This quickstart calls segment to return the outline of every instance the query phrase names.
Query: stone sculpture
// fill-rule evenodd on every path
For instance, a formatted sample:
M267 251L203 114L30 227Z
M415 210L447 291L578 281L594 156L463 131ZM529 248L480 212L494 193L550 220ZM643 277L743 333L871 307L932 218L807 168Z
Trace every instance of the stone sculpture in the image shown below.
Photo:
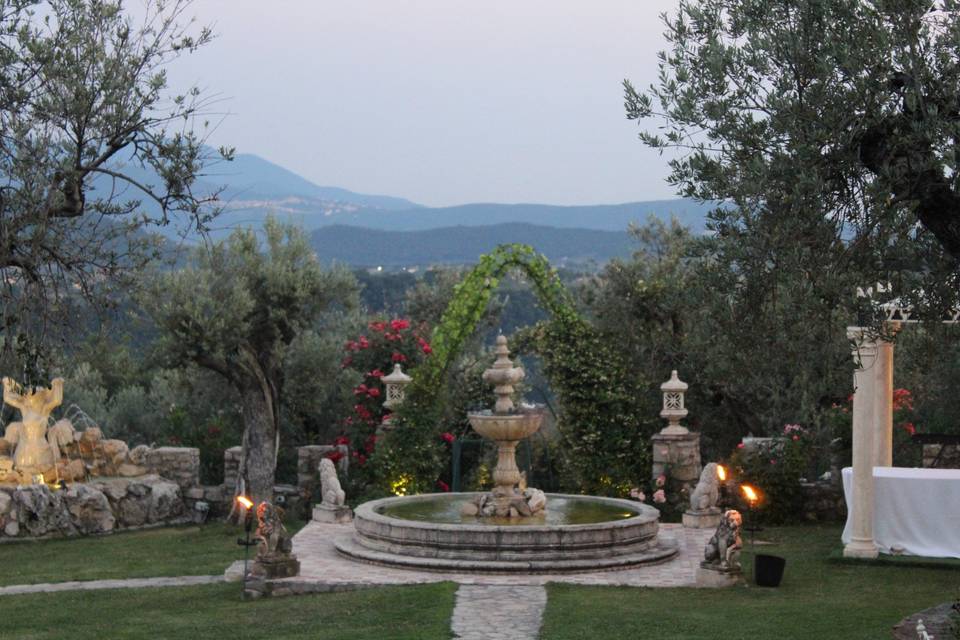
M927 631L922 619L919 619L917 623L916 628L917 636L918 640L935 640Z
M258 527L255 536L258 542L257 553L251 575L266 579L292 577L299 573L300 563L292 552L292 541L282 521L284 513L283 509L274 505L264 500L257 508Z
M721 520L715 532L705 546L704 559L700 564L696 577L698 586L711 587L731 586L740 583L742 574L739 559L742 544L740 533L742 522L741 514L735 510L727 510L722 515Z
M721 511L718 507L720 483L718 472L718 464L709 462L702 470L699 481L690 497L690 507L683 515L683 523L685 527L696 528L710 528L718 526L721 520Z
M742 545L740 534L742 523L742 516L737 510L728 510L723 513L721 521L714 534L708 542L705 548L705 563L723 570L740 570L739 558Z
M345 493L342 488L337 475L336 468L332 460L328 458L322 458L319 464L319 470L322 502L313 508L313 519L320 522L335 523L348 523L352 521L352 510L345 505Z
M13 458L13 468L25 479L38 474L51 473L59 457L59 450L56 445L58 432L52 433L53 441L48 440L47 428L50 414L63 400L63 378L54 379L50 388L34 388L26 392L10 378L4 377L2 381L4 403L19 410L21 414L21 422L11 422L6 428L4 438L9 443L16 446Z

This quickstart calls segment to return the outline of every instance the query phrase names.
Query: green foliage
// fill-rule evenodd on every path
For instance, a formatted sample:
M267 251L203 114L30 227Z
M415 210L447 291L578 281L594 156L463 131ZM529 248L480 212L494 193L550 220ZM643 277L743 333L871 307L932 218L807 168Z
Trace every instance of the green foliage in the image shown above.
M861 284L892 280L896 292L936 314L957 302L957 259L960 255L960 235L956 221L960 200L955 182L960 156L955 152L960 126L956 117L960 82L960 14L955 1L864 2L860 0L757 2L753 0L685 0L665 20L668 49L660 54L658 83L642 92L625 82L627 116L638 121L657 120L658 130L644 129L640 140L658 150L675 150L668 180L683 195L724 204L709 215L719 241L746 248L734 274L748 286L761 286L783 257L822 283L856 269ZM813 291L830 299L837 286Z
M0 333L5 337L3 357L10 363L15 336L30 338L29 370L53 343L83 330L75 321L83 299L96 301L98 310L115 302L116 286L133 283L140 269L159 255L158 240L140 231L149 224L180 223L184 228L204 227L217 212L217 189L194 190L194 184L214 155L230 160L232 149L213 154L205 146L200 122L210 104L195 86L178 96L167 87L166 67L175 60L209 43L213 33L183 18L190 0L146 1L136 21L117 0L19 0L4 3L0 17L0 64L3 80L0 90L0 186L0 282ZM25 383L47 382L40 370Z

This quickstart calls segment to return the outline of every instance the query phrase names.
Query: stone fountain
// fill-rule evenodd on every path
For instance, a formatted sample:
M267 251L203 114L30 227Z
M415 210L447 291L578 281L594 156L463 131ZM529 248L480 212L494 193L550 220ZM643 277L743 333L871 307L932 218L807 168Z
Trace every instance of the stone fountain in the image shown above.
M463 507L462 514L469 516L512 518L537 516L546 506L546 498L542 491L522 486L525 482L516 463L515 454L518 443L536 432L540 427L544 415L539 407L525 407L517 412L511 397L514 391L513 385L524 378L525 372L510 361L506 337L499 335L496 342L496 360L492 367L484 372L483 380L494 385L497 398L493 412L468 413L469 422L477 433L496 442L498 449L498 460L493 473L494 489L489 493L481 494Z
M335 537L334 544L340 554L360 561L423 570L484 572L547 573L617 569L665 561L677 553L676 541L659 538L659 510L637 501L582 495L548 494L527 487L514 459L517 444L540 429L543 413L538 407L513 407L513 386L523 378L525 372L511 363L505 337L499 336L496 345L496 363L484 373L484 380L494 385L497 398L494 410L467 414L475 431L497 443L498 461L493 475L495 486L491 492L429 494L386 498L365 503L354 511L354 531Z

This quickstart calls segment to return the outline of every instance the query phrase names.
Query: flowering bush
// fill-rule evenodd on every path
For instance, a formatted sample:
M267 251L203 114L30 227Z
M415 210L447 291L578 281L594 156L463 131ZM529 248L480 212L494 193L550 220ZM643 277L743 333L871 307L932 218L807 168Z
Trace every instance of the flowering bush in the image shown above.
M376 431L389 412L383 405L385 390L382 378L392 372L395 363L400 363L407 373L416 368L432 351L430 345L422 335L426 332L425 328L413 327L408 319L397 318L390 320L376 319L368 323L366 332L346 342L344 346L345 355L341 363L342 367L357 371L363 380L353 388L354 401L351 414L342 420L342 436L337 439L337 444L349 444L354 469L362 469L375 451L378 438ZM368 474L358 472L364 485L369 482ZM332 458L342 456L337 451L327 456Z
M630 497L641 502L647 502L649 497L650 501L661 513L661 521L668 522L678 521L683 513L689 505L689 492L683 485L669 480L666 471L653 480L648 487L636 486L629 490Z
M814 434L808 429L798 424L785 424L780 436L769 441L746 447L741 444L730 457L727 466L737 483L754 485L761 493L762 498L756 507L756 514L766 522L781 523L795 519L802 511L804 497L801 486L801 481L809 471L814 453Z
M917 449L912 445L911 438L917 431L915 421L913 396L910 390L903 388L893 389L893 431L892 436L893 462L895 466L912 466L916 464ZM852 429L853 395L849 395L844 403L834 403L828 414L828 420L834 436L835 450L839 458L840 466L849 466L852 462Z

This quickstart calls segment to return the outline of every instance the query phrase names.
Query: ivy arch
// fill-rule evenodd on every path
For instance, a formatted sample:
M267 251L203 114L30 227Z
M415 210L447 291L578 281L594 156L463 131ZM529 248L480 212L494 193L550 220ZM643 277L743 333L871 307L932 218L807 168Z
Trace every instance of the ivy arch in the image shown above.
M565 323L582 323L569 292L560 280L556 271L545 257L528 245L515 243L498 246L492 253L481 256L478 264L455 289L455 293L432 336L433 355L422 369L423 385L428 389L434 389L460 353L465 343L476 330L492 297L505 273L512 268L519 268L532 282L537 298L554 320Z
M611 495L624 495L647 474L649 465L648 422L638 410L637 388L645 386L636 372L629 370L620 351L578 314L573 299L546 258L527 245L509 243L480 258L479 263L459 285L432 336L433 356L419 367L392 430L375 451L382 487L395 491L399 482L407 493L434 491L437 477L447 460L439 436L440 397L446 383L446 374L481 321L490 300L507 270L516 267L529 277L539 302L549 314L551 319L524 331L524 343L543 360L545 375L559 398L563 455L569 471L569 489Z

